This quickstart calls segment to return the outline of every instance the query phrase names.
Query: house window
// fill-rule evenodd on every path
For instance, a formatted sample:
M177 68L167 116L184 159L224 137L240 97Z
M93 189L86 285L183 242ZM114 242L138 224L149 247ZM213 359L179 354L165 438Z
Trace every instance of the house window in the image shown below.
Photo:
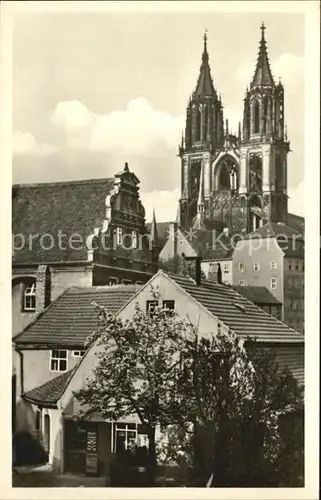
M298 308L297 307L297 303L291 303L290 306L291 310L297 310Z
M173 311L175 308L175 301L173 300L164 300L163 303L163 309L170 311Z
M50 370L54 372L63 372L67 371L67 365L68 357L67 350L51 350L50 359Z
M289 261L288 266L288 270L292 270L292 261Z
M144 285L144 282L138 281L136 281L135 284L140 285Z
M270 288L272 289L276 289L277 287L277 278L273 277L270 280Z
M245 264L242 262L240 262L239 265L239 272L243 272L241 273L245 272Z
M158 301L156 300L151 300L146 302L146 311L150 313L152 313L158 305Z
M110 277L109 280L109 286L116 285L118 283L118 279L115 277Z
M32 284L27 285L24 292L24 296L23 307L24 311L35 311L36 305L36 283L32 283Z
M239 280L239 285L241 286L245 286L245 280Z
M224 271L229 271L229 263L225 263L224 266Z
M137 247L137 233L138 232L134 231L132 233L132 248L136 249Z
M116 423L115 426L115 430L114 449L112 450L114 453L118 453L123 450L127 450L132 444L136 444L138 435L137 424L128 424Z
M277 268L277 263L274 261L272 261L271 264L271 270L276 270Z
M260 270L260 266L258 262L254 262L253 265L253 267L254 271L258 271Z
M295 266L295 270L298 271L300 270L300 266L298 262L296 262Z
M132 284L132 281L127 279L123 279L122 281L122 285L123 284L127 285Z
M75 350L73 351L72 352L72 356L75 357L83 357L85 353L85 350Z
M116 241L117 245L122 245L123 240L122 233L122 228L117 227L116 232Z

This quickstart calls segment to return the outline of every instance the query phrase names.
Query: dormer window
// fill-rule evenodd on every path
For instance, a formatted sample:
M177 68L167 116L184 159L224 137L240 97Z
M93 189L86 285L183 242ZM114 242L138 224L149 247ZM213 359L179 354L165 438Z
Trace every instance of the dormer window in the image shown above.
M122 245L123 241L123 239L122 228L117 227L116 232L116 242L118 246Z
M23 304L23 310L26 311L35 311L36 307L36 284L35 282L27 285L24 291Z

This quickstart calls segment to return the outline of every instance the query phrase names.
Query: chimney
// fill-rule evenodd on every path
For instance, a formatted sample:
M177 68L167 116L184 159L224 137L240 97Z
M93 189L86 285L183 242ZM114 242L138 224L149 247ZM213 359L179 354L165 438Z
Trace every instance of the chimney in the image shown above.
M202 257L199 256L195 257L195 281L197 286L200 286L201 284L201 258Z
M36 314L39 314L42 310L48 306L50 302L51 290L51 281L50 270L47 265L39 265L37 270L36 279Z
M201 267L201 263L202 259L200 256L196 256L186 257L184 253L182 255L185 261L193 261L191 262L195 263L195 274L194 278L197 286L200 286L201 284L201 274L202 272Z
M217 284L222 284L222 275L220 263L213 263L211 266L208 277L210 281L212 281Z

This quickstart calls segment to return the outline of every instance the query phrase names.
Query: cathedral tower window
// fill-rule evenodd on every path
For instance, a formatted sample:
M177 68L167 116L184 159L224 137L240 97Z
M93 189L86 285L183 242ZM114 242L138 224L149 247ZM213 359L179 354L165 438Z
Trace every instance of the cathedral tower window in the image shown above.
M263 132L265 133L267 132L267 128L269 109L269 98L267 97L265 97L263 103Z
M254 129L254 133L259 133L260 131L260 104L258 100L255 100L253 104L253 111Z
M196 141L200 141L201 139L201 110L198 108L196 112Z

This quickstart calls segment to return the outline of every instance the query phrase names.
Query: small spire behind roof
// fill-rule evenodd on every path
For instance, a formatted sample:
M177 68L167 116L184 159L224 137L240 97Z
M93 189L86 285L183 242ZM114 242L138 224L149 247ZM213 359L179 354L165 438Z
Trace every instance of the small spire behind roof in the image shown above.
M159 245L159 241L157 227L155 211L155 209L153 206L153 213L151 225L150 234L150 239L154 247Z

